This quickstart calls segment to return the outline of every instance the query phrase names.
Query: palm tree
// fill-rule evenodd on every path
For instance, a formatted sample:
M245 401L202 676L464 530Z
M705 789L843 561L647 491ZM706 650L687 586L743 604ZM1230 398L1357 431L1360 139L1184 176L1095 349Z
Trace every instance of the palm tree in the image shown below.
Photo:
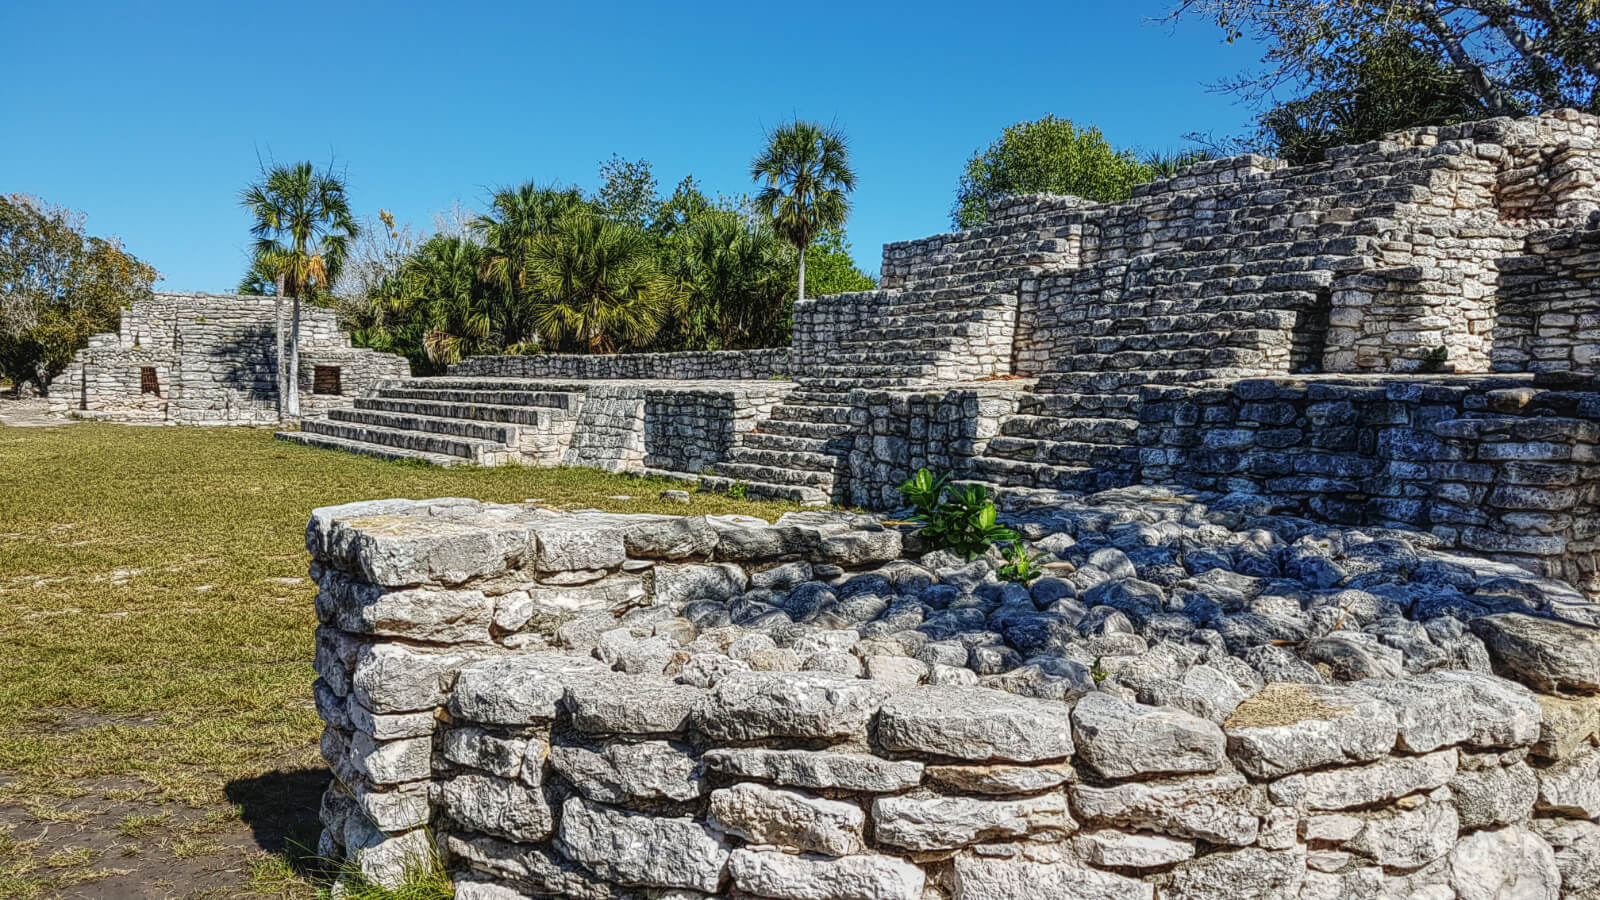
M275 312L280 415L299 416L298 360L300 308L302 299L330 289L345 261L351 240L359 233L359 227L351 212L342 177L329 169L318 173L309 162L263 168L261 182L249 185L241 193L241 203L253 217L251 232L256 237L251 268L271 273L275 282ZM283 332L283 297L292 298L293 310L287 350ZM287 372L282 363L287 352Z
M406 263L400 277L401 284L398 302L407 306L422 306L425 310L426 330L422 337L423 346L429 359L436 364L449 365L460 361L465 356L498 348L495 293L483 277L486 252L481 246L464 237L435 236L424 244Z
M755 201L758 210L772 219L775 230L795 246L799 256L798 300L805 300L805 251L821 232L842 227L849 213L848 193L855 187L855 175L848 162L848 150L845 136L835 128L797 120L773 131L769 136L767 149L751 163L751 178L763 186Z
M526 261L529 288L539 298L534 301L534 321L542 336L555 345L567 339L582 343L591 355L609 351L619 344L641 344L654 336L676 295L669 281L659 273L653 244L641 230L588 212L576 211L564 216L553 231L534 241Z
M702 215L675 238L675 274L683 292L682 317L692 323L714 322L721 350L765 346L782 331L789 317L787 274L793 255L766 221L754 221L732 210L717 210Z

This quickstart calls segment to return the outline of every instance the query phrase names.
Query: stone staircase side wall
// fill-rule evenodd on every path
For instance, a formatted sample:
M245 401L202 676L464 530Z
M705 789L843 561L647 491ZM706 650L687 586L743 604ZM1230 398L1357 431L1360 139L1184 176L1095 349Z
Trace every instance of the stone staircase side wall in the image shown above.
M1520 255L1500 261L1500 292L1492 349L1493 368L1498 371L1571 371L1594 374L1600 373L1600 216L1584 227L1541 231L1528 236Z
M855 431L855 443L849 455L849 495L851 504L872 509L893 509L906 505L897 488L920 468L966 477L971 460L982 455L989 440L999 433L1002 420L1016 413L1022 394L1014 390L973 388L942 389L917 391L852 390L850 419Z
M589 386L571 429L565 432L566 443L558 447L560 464L624 472L652 469L696 475L726 458L740 434L755 429L795 386L789 382L771 382L724 388L706 385L669 387L652 387L601 383Z
M1224 385L1145 388L1141 411L1139 479L1144 482L1269 496L1286 512L1346 525L1394 525L1432 532L1449 546L1481 553L1598 592L1596 503L1600 503L1600 394L1538 390L1485 377L1462 385L1439 382L1313 383L1262 379Z

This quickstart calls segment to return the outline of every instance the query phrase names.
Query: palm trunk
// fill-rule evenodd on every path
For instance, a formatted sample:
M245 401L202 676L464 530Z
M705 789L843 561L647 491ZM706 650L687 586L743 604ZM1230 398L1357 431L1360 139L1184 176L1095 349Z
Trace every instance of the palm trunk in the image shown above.
M798 293L798 300L803 301L805 297L806 248L802 247L799 260Z
M292 300L292 321L289 339L288 375L287 412L289 417L297 419L300 415L298 377L299 371L298 348L301 311L301 300L296 295Z
M285 349L283 301L285 279L280 275L276 280L274 315L274 323L276 352L273 363L273 376L276 389L276 399L279 421L284 419L286 393L284 381L284 368L283 364Z

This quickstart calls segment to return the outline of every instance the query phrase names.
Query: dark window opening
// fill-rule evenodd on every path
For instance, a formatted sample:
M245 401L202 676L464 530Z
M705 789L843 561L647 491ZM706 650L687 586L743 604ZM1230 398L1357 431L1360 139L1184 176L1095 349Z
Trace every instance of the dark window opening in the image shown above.
M1298 374L1321 372L1330 326L1332 291L1328 287L1318 291L1311 307L1296 310L1292 333L1291 356L1291 372Z
M160 396L159 383L155 367L141 367L140 372L140 379L141 393Z
M320 395L338 395L342 393L341 386L341 372L339 366L314 366L313 394Z

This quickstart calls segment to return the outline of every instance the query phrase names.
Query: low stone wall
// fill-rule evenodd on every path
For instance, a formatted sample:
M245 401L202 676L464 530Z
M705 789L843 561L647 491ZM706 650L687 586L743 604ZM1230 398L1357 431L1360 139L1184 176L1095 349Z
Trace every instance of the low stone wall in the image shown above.
M849 452L851 503L869 509L893 509L905 503L897 488L922 467L937 472L967 473L971 460L982 455L988 440L998 434L1001 421L1016 412L1022 395L1014 389L970 387L919 390L858 390L851 392L851 424L855 433L853 449Z
M1499 371L1570 371L1600 374L1600 215L1584 228L1552 230L1534 233L1526 239L1526 255L1499 260L1500 293L1493 337L1493 367Z
M1594 592L1600 591L1600 418L1595 394L1536 389L1525 379L1468 378L1424 382L1248 380L1228 384L1145 389L1141 414L1141 481L1268 496L1284 510L1336 523L1401 525L1429 531L1451 546L1492 555Z
M1493 565L1355 533L1306 535L1282 556L1306 566L1324 542L1382 567L1334 566L1339 592L1269 586L1226 554L1267 551L1299 527L1149 496L1104 497L1097 504L1022 512L1013 522L1061 563L1031 589L997 580L994 563L933 553L902 560L902 536L858 515L812 512L762 520L566 513L461 500L367 502L315 511L306 535L320 592L316 698L335 782L324 799L321 852L387 883L438 849L463 900L735 896L801 900L1022 900L1026 898L1585 898L1600 882L1600 642L1578 622L1600 622L1593 608L1564 607L1574 620L1529 614L1539 603L1503 595L1505 575ZM1398 594L1379 586L1443 595L1436 575L1485 604L1470 620L1412 610L1418 633L1395 645ZM1299 640L1255 643L1241 628L1255 628L1307 617ZM1148 603L1170 593L1180 617L1215 625L1186 633ZM1330 598L1302 612L1295 590ZM1025 666L1003 660L1027 644L1035 655ZM1527 587L1560 588L1523 575Z
M789 348L751 350L593 355L544 354L470 357L450 367L450 375L510 378L547 378L687 380L691 379L732 380L789 377L791 373Z
M582 390L583 398L575 426L559 457L564 464L624 472L652 469L694 475L725 459L739 434L753 430L795 386L782 381L719 385L659 382L648 386L612 383L582 385L556 384L545 386L555 390Z

